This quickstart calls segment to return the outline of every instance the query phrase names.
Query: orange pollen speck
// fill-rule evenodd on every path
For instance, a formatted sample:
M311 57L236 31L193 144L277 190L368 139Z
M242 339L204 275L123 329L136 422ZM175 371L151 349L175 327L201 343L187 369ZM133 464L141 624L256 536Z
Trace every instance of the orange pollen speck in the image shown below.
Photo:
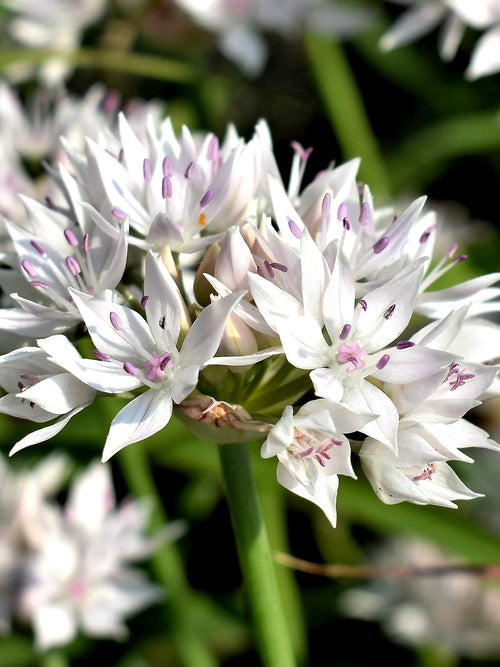
M198 221L199 225L203 227L206 225L206 219L207 217L205 213L201 213Z

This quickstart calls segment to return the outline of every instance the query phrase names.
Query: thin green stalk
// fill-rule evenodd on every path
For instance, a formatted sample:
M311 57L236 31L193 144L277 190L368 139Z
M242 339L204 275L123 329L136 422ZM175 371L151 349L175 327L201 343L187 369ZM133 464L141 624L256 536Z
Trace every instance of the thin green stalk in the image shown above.
M391 192L389 177L385 167L383 156L370 123L360 91L346 56L341 45L324 36L306 33L304 39L305 46L314 78L325 106L325 110L338 141L345 159L361 157L360 177L369 184L372 191L379 199L388 200Z
M279 595L275 568L251 466L247 443L218 445L226 494L245 588L253 620L253 625L258 649L264 667L291 667L296 665L282 602Z
M172 625L173 640L182 665L186 667L214 667L218 664L208 645L201 637L192 621L193 613L193 593L189 586L181 556L175 543L167 543L157 550L152 559L152 565L159 581L164 584L168 592L167 607ZM151 473L147 458L147 449L143 443L127 447L119 453L118 457L129 488L135 495L155 498L156 502L151 522L151 529L157 530L165 526L168 520Z
M66 51L51 49L22 49L0 53L0 70L4 70L12 65L22 64L36 66L50 59L61 59L66 63L82 68L109 70L145 77L176 82L191 82L196 79L197 75L196 69L187 64L166 58L114 49L100 49L82 48L74 51Z

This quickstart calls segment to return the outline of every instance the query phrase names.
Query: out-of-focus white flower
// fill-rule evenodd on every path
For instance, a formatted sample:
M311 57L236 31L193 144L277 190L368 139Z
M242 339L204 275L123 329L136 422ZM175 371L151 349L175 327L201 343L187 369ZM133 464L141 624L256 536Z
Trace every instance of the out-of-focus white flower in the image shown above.
M19 615L33 624L37 645L43 649L66 644L74 638L79 630L88 636L122 639L127 635L124 619L158 601L162 596L162 590L149 582L145 574L130 565L151 555L160 543L156 537L148 536L146 531L149 515L148 507L130 499L117 508L109 468L95 462L74 481L64 510L55 505L45 506L41 518L41 528L32 545L33 552L28 562L19 602ZM161 539L173 539L179 535L175 527L171 534L165 533Z
M82 35L86 28L99 20L106 10L107 0L80 0L76 2L68 2L64 0L48 0L44 3L40 3L33 0L4 0L3 4L14 14L8 23L8 32L14 41L26 47L37 48L45 48L71 52L79 47ZM72 69L62 58L54 58L44 63L40 69L40 77L47 86L58 86ZM19 67L15 71L19 72Z
M364 586L357 586L342 594L340 601L342 611L352 617L369 621L379 621L389 637L396 642L415 648L442 647L451 655L480 659L497 658L500 654L500 596L498 589L474 574L448 571L442 574L418 576L380 578ZM369 564L386 568L404 566L419 568L455 566L457 561L430 543L421 540L401 538L389 541L374 551Z
M480 30L486 30L475 46L466 73L467 78L474 79L497 72L500 68L500 2L495 0L392 0L390 1L410 6L382 37L380 43L382 49L389 50L414 41L431 31L444 21L440 36L439 53L444 60L451 60L455 56L467 26Z
M323 33L341 39L352 35L365 29L373 20L373 13L364 8L336 2L326 2L322 0L202 0L176 0L177 4L192 16L201 26L217 35L219 48L226 57L236 63L247 75L256 76L262 72L267 61L268 49L262 33L269 31L278 33L288 37L295 36L305 30Z

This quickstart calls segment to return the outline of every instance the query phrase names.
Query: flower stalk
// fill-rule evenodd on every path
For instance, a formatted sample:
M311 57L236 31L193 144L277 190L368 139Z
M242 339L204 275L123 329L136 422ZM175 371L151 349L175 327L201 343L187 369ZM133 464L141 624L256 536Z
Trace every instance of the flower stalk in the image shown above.
M246 443L219 444L219 450L226 495L229 507L239 560L251 611L257 644L264 667L291 667L296 664L282 604L279 595L275 568L250 462L249 452Z

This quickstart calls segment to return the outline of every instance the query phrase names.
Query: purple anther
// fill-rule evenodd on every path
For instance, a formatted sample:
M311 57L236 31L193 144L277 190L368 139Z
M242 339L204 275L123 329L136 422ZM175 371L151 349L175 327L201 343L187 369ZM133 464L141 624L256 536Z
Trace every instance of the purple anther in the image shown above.
M264 277L263 271L262 270L260 266L257 266L257 267L256 271L259 276Z
M364 299L360 299L359 302L358 302L364 312L365 311L367 310L367 303Z
M30 262L26 259L24 259L21 263L21 264L23 268L29 276L33 278L37 276L37 272L36 270Z
M419 240L419 243L422 244L426 242L429 238L431 234L435 229L435 227L431 226L422 234Z
M383 316L385 319L389 319L393 314L396 306L397 305L393 304L392 305L388 307Z
M73 257L69 256L64 259L65 260L67 267L72 275L75 276L81 273L81 267L77 260Z
M56 208L56 207L51 197L47 195L46 197L45 195L45 200L46 204L51 210L55 210Z
M383 236L374 244L372 249L373 249L374 254L378 254L387 248L388 245L390 240L388 236Z
M73 247L78 247L79 243L78 239L75 234L71 229L67 228L64 231L64 235L68 244L72 246Z
M465 260L469 257L468 256L467 254L462 254L453 259L453 264L455 264Z
M104 362L109 362L110 360L110 356L102 352L97 349L93 349L92 352L97 359Z
M123 211L121 209L114 207L111 212L113 216L121 220L124 220L127 216L127 214Z
M143 176L146 183L150 182L152 177L151 166L150 162L148 158L145 158L143 162Z
M146 307L146 303L148 302L149 298L149 296L145 295L141 298L140 304L143 309Z
M330 215L331 203L331 195L330 193L326 193L322 201L322 216L324 220L328 219Z
M171 180L168 176L164 176L162 180L162 198L164 199L168 198L172 196L172 184Z
M296 456L299 458L305 458L309 456L314 452L314 448L312 446L307 449L297 453Z
M30 242L32 247L42 256L46 256L46 252L44 248L41 244L34 240L33 240Z
M20 381L19 380L17 384L20 391L23 391L25 389L25 385Z
M396 348L399 350L406 349L414 346L416 344L408 340L404 340L397 343Z
M123 164L124 160L124 149L122 148L120 148L118 155L118 162L121 164Z
M87 233L86 232L83 236L82 242L83 250L85 254L88 254L90 249L90 241L89 234Z
M113 327L116 331L120 331L122 328L122 322L120 318L116 312L112 311L109 316L110 321Z
M348 217L344 217L342 221L344 229L348 231L350 230L351 226L347 218Z
M200 201L200 207L204 207L206 206L213 200L214 196L214 191L212 190L208 190L205 194Z
M32 287L38 287L44 289L49 289L49 285L45 282L40 280L34 280L29 283Z
M344 201L339 205L337 213L337 219L339 222L343 222L344 218L347 218L348 212L347 205Z
M453 256L458 248L458 243L455 243L451 245L446 254L447 257L450 258Z
M302 235L302 231L299 227L293 220L289 219L288 221L288 225L291 232L297 239L301 239Z
M127 361L123 365L123 369L129 374L133 376L137 376L138 370L132 363Z
M273 268L277 270L282 272L286 272L288 271L288 267L285 265L279 263L273 262L271 262L270 265Z
M120 94L116 91L109 91L104 97L102 104L104 109L108 113L113 114L117 112L120 104Z
M370 217L370 207L368 203L367 202L363 202L361 206L359 217L359 223L365 227L368 223L369 225Z
M166 325L166 315L164 315L160 318L159 323L160 328L165 329Z
M390 359L390 355L388 354L384 354L379 360L376 365L377 369L381 370L386 366Z
M184 173L184 177L187 179L191 177L194 166L194 162L192 161L190 161Z
M173 174L173 169L172 162L170 157L167 156L163 158L162 165L162 171L164 176L167 177L171 177Z
M270 263L266 260L265 259L264 265L270 278L274 278L275 276L274 271Z
M349 324L345 324L342 329L341 334L340 332L339 339L342 340L346 340L351 330L351 325Z

